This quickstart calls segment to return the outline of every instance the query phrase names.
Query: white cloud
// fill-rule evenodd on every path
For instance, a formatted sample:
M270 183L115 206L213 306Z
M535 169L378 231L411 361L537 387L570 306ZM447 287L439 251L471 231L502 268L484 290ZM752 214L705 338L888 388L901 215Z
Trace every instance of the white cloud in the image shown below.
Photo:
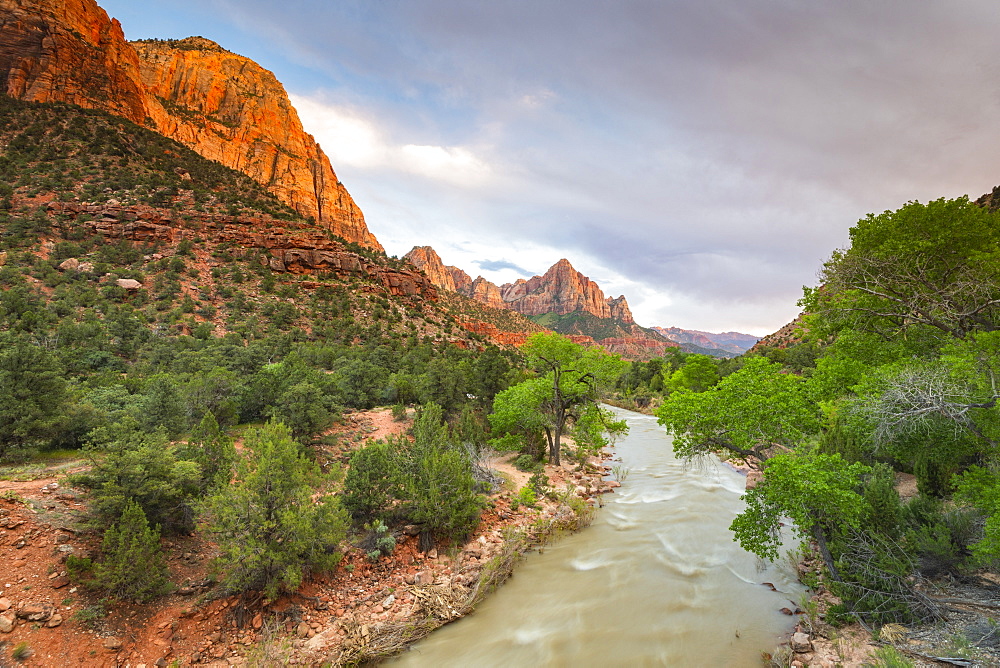
M473 150L463 146L440 146L396 143L370 116L344 106L326 103L318 99L300 95L290 95L290 99L297 110L306 130L313 134L336 168L346 165L363 169L387 168L458 186L474 186L484 184L493 171L490 165Z

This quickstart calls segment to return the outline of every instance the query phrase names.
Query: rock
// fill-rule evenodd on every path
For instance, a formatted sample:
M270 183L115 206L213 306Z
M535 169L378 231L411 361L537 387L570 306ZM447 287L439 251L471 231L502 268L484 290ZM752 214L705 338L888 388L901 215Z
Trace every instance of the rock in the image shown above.
M68 258L59 264L58 268L63 271L77 271L81 262L75 258Z
M69 585L70 581L68 577L64 576L59 576L54 578L50 584L53 589L59 589L68 585Z
M305 622L300 622L296 629L296 635L300 638L307 638L311 630L310 626Z
M185 596L189 596L195 594L195 588L188 586L184 586L177 589L176 592L178 595Z
M127 290L137 290L141 288L142 284L138 281L134 279L117 279L116 282L118 286L123 288Z
M0 617L0 633L10 633L14 628L16 623L15 616L10 614L2 614Z
M46 622L45 626L48 628L53 628L57 627L62 623L63 619L60 614L56 613Z
M396 599L394 595L390 594L381 604L383 609L389 609L394 603Z
M263 624L262 614L258 612L254 617L252 621L252 626L255 630L259 630Z
M416 525L404 525L402 529L404 535L411 536L417 536L420 532L420 527Z
M84 273L89 273L94 271L94 264L90 262L80 262L77 268L78 271Z
M51 618L55 610L51 604L45 603L24 602L17 607L16 617L30 621L45 621Z
M801 632L797 632L792 635L790 642L791 649L796 653L805 653L813 651L813 647L808 634Z
M5 612L12 607L12 603L9 598L4 597L0 597L0 612Z
M791 616L794 614L792 610L786 607L779 608L779 612L785 615Z
M103 641L102 646L109 650L116 651L122 648L123 642L119 638L115 637L108 637Z

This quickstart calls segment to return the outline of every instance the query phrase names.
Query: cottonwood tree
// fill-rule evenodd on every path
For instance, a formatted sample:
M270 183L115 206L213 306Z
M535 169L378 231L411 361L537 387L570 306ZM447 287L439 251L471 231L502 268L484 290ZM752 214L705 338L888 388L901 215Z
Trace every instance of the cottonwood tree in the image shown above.
M715 386L703 392L678 391L670 395L656 412L659 421L673 437L673 450L679 457L690 458L714 453L738 459L758 468L773 449L792 449L809 435L820 431L819 408L810 398L803 378L783 372L781 365L759 357L748 359L741 369L724 378Z
M526 356L529 365L539 375L498 393L494 401L494 413L489 417L494 430L505 431L540 429L544 432L548 446L550 463L560 464L561 441L568 427L579 419L587 407L596 404L599 400L601 389L614 383L628 365L617 356L607 354L603 350L583 347L556 333L537 333L530 337L521 349Z
M918 327L928 328L943 337L963 338L973 331L994 331L1000 323L1000 220L997 215L963 197L952 200L940 199L925 204L910 202L897 211L868 216L852 228L850 249L836 251L820 273L821 288L807 289L802 304L808 312L823 315L834 326L848 326L878 333L888 338L902 331Z

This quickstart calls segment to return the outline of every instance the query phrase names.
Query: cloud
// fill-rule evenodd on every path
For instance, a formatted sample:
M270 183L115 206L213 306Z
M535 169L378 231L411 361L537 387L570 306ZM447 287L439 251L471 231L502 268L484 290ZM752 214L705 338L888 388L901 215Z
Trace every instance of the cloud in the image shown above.
M985 193L1000 181L1000 100L991 84L1000 74L1000 17L993 2L901 3L804 3L791 0L668 0L472 3L459 0L325 3L301 0L279 5L263 0L148 0L142 14L154 17L190 12L191 33L220 34L204 22L209 14L230 33L244 30L242 45L260 44L259 51L245 51L287 83L307 129L317 137L382 243L399 255L419 244L448 250L447 262L464 268L479 266L490 281L512 280L526 266L547 267L564 255L610 293L625 293L640 323L703 329L775 330L794 316L802 284L812 284L822 260L848 241L847 229L867 213L897 208L909 200ZM127 0L107 1L127 9Z
M512 270L523 276L528 277L535 275L536 272L532 272L516 264L505 259L499 260L477 260L473 262L483 270L488 271L500 271L506 269Z

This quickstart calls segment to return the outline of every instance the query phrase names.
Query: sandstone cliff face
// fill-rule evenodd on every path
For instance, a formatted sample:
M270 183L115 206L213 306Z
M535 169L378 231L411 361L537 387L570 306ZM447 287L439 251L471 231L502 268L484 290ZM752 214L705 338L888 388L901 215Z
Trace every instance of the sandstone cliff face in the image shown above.
M367 228L362 213L334 172L328 159L313 137L304 131L300 120L283 87L273 74L249 59L227 51L208 39L194 37L176 42L133 42L140 60L142 81L151 94L163 103L164 114L154 118L160 132L190 147L202 155L245 173L266 186L277 196L306 218L313 218L339 236L367 247L383 249Z
M186 145L202 155L249 175L301 214L347 240L381 250L381 245L366 227L363 215L339 180L318 144L305 131L282 86L273 75L248 59L229 52L206 39L191 38L177 42L126 42L120 25L92 0L0 0L0 90L13 97L33 102L66 102L107 111L151 128Z
M542 276L536 276L526 281L520 279L512 284L506 284L500 287L502 298L510 308L526 315L541 315L547 313L565 314L583 310L601 318L612 318L611 309L599 286L581 273L575 270L567 259L561 259Z
M22 100L38 102L65 102L105 110L143 125L151 112L151 99L142 86L138 56L126 40L118 21L110 18L93 0L0 0L0 84L5 94Z
M633 324L634 320L628 304L623 294L617 298L608 297L607 302L612 318L627 324Z
M412 249L402 258L408 261L425 274L431 283L439 289L457 292L455 281L449 267L445 267L440 257L431 246L419 246Z
M507 305L502 298L499 287L479 275L468 287L464 293L467 296L493 308L507 308Z

